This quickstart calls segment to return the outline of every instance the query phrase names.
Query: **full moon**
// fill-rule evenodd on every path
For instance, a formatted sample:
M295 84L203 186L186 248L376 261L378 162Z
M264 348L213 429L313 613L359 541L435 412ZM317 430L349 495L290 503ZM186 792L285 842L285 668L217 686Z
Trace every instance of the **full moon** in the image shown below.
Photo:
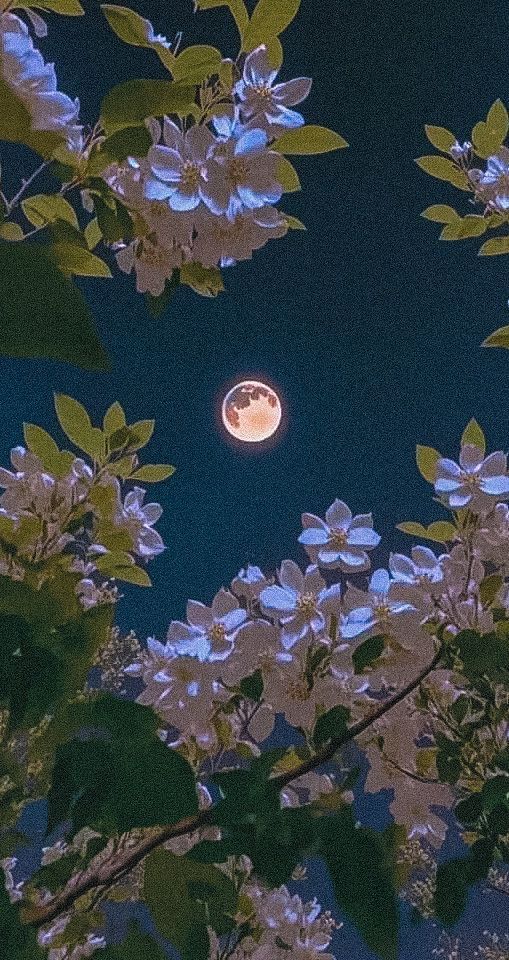
M280 399L273 389L260 381L246 380L235 385L226 395L222 404L222 421L227 431L233 436L239 440L251 443L261 442L272 436L277 430L280 424L282 416L282 409Z

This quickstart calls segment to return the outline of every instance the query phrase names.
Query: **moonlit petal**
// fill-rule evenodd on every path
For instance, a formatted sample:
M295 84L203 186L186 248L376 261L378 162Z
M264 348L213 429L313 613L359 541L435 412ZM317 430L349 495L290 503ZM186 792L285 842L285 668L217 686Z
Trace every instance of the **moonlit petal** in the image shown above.
M371 527L357 527L355 528L350 528L348 535L348 543L351 545L373 548L379 545L381 538Z
M323 528L315 528L309 527L304 530L299 537L298 542L305 545L322 545L328 542L328 532Z
M276 102L290 107L301 103L309 94L312 83L312 78L300 77L287 82L276 84L272 89L273 97Z
M461 449L459 461L462 468L470 472L479 466L483 461L483 452L479 447L469 444L465 444Z
M385 594L388 592L390 584L390 576L387 570L381 568L374 571L374 572L370 580L369 587L370 591L379 594Z
M289 590L274 585L264 588L260 595L260 603L263 609L270 612L277 612L290 613L294 611L296 606L296 597L294 593Z
M210 609L201 602L193 600L189 600L187 604L186 615L189 623L196 627L207 630L210 627L213 621L213 615Z
M297 564L292 560L284 560L281 564L279 572L279 579L282 585L288 588L298 594L302 592L304 576Z

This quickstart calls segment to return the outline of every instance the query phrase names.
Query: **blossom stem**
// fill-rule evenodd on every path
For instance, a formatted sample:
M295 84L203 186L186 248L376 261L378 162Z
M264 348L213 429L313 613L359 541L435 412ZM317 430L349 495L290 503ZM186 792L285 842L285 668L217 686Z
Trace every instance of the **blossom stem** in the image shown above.
M171 839L186 835L212 822L214 817L214 807L209 807L174 824L156 828L130 849L117 851L108 861L96 865L93 863L81 873L71 878L63 889L49 901L40 905L23 907L20 913L22 922L38 926L49 922L68 909L81 897L96 887L103 886L109 887L111 883L128 873L152 851ZM429 674L438 667L444 650L440 647L430 663L408 684L376 710L330 740L310 757L292 770L273 778L272 783L280 790L294 780L331 760L338 749L361 734L419 687Z
M49 161L44 161L27 179L22 181L22 185L18 191L7 205L7 214L9 215L20 200L27 189L41 172L49 165Z

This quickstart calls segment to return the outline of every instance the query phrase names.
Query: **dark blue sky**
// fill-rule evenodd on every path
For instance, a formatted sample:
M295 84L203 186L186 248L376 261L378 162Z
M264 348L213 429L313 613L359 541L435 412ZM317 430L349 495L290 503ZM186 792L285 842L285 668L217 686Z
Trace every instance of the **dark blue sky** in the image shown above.
M463 140L497 97L508 100L507 45L509 10L505 1L423 0L303 0L299 17L283 36L285 56L282 79L304 74L315 78L311 95L302 107L307 120L337 129L351 143L350 149L318 157L295 158L304 190L286 197L283 208L304 220L308 229L267 245L253 260L225 272L226 293L211 301L180 288L163 318L151 319L130 278L84 283L102 337L114 360L112 374L91 374L55 362L2 359L1 458L21 437L21 421L30 420L54 430L53 389L77 396L98 419L113 400L119 398L131 420L154 416L158 427L148 450L150 462L174 462L178 473L156 492L166 511L159 527L169 549L151 565L152 591L129 588L118 612L122 626L162 635L170 619L182 616L188 596L206 601L248 561L272 570L286 555L305 561L297 542L302 509L320 514L336 496L345 499L356 513L372 509L386 549L405 548L408 540L393 528L402 519L432 520L436 515L428 487L414 468L415 443L422 442L454 455L463 428L472 415L483 424L491 447L507 449L509 356L503 351L480 349L479 344L492 330L509 322L509 259L476 257L478 241L439 243L437 226L418 217L429 203L458 201L462 213L468 212L466 195L421 173L412 159L429 151L423 128L426 122L448 126ZM50 36L43 44L48 59L55 60L61 90L81 97L83 119L95 121L102 96L114 82L138 76L165 76L155 54L125 46L111 33L96 3L85 2L88 18L64 21L49 16ZM261 456L245 453L226 444L215 426L214 403L223 383L255 373L280 387L288 408L288 427L279 444ZM236 53L226 8L193 15L191 0L140 0L129 5L152 19L155 29L171 37L181 28L184 44L210 42ZM402 957L420 958L414 940ZM486 911L477 930L491 925Z

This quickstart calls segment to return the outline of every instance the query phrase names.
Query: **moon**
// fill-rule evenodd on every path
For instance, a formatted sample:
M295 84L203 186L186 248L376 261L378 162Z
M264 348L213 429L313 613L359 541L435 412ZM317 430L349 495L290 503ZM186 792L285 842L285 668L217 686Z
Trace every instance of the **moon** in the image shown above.
M249 443L259 443L274 435L280 425L282 417L282 408L280 399L274 390L269 386L257 380L246 380L240 382L230 389L224 398L221 409L222 421L227 431L236 439Z

